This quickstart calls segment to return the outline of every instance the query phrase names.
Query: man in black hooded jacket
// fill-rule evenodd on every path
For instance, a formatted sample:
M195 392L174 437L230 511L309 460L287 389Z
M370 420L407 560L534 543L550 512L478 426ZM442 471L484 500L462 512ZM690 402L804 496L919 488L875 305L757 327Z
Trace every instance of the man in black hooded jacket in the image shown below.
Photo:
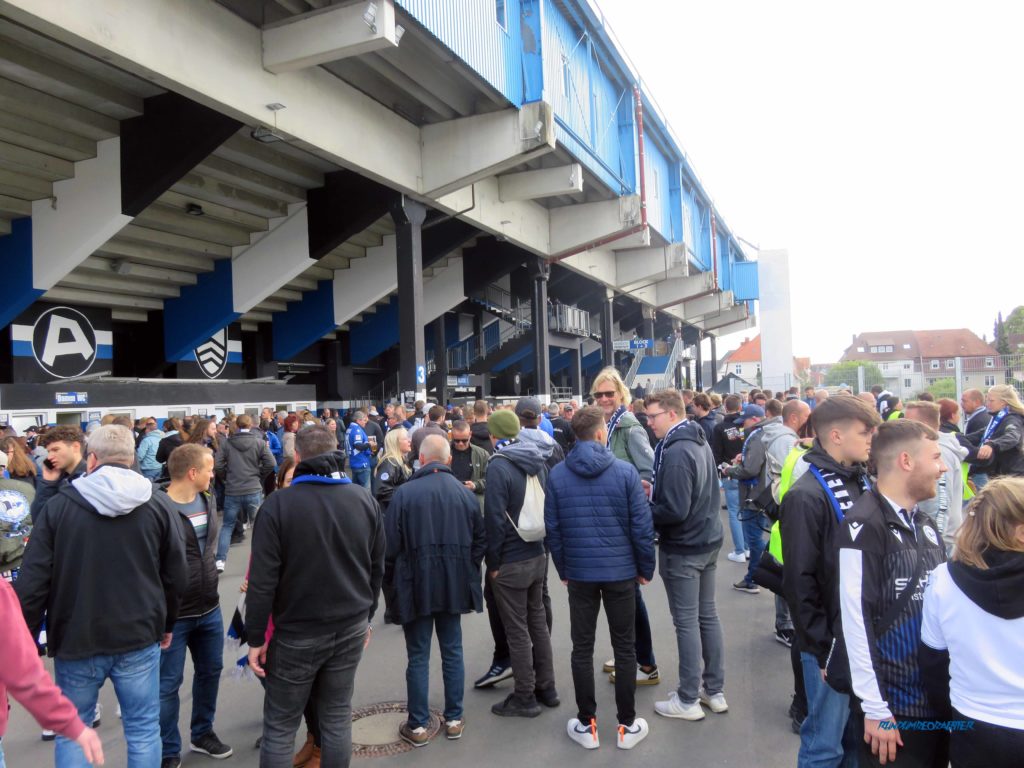
M801 727L801 745L797 765L838 765L845 754L855 761L858 747L854 730L849 728L849 697L824 684L826 662L834 640L839 611L837 595L837 564L834 541L844 515L868 487L865 464L868 458L873 430L882 421L876 410L864 401L849 395L840 395L823 401L812 412L811 423L817 437L813 448L801 459L811 466L785 495L780 511L783 558L783 589L793 619L807 696L808 713Z

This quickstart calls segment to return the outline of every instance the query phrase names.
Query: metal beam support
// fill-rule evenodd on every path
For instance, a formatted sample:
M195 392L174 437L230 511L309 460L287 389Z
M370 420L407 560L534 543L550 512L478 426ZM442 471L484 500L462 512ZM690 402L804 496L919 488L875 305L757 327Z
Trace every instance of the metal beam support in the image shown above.
M536 380L535 393L544 405L550 400L550 369L547 290L547 283L550 276L550 265L542 259L533 259L528 264L529 274L533 281L532 316L533 334L534 340L533 351L535 363L534 368Z
M615 360L614 345L614 305L615 293L610 289L606 289L606 297L601 311L602 323L602 358L604 366L614 366Z
M443 314L433 321L434 341L433 345L434 349L435 373L437 381L437 390L438 404L445 405L448 399L447 379L448 375L448 361L445 331L445 317Z
M397 275L399 302L400 369L399 376L401 392L416 392L416 399L426 399L426 378L423 312L423 261L421 228L426 215L426 206L403 196L392 208L391 213L396 229Z
M714 387L718 382L718 371L717 348L717 339L716 335L710 335L711 370L711 386Z

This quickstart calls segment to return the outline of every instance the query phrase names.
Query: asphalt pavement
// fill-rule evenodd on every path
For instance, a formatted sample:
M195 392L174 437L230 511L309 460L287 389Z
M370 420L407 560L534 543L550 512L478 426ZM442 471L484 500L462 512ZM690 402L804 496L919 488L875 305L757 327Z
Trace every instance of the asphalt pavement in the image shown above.
M512 690L511 679L486 692L472 689L472 682L490 666L493 647L485 614L462 617L467 686L465 694L466 730L462 740L449 742L442 737L417 750L389 756L358 759L359 764L450 768L461 765L516 768L523 765L557 765L579 760L593 766L730 766L774 768L794 765L800 738L791 732L787 713L793 689L789 650L774 639L774 602L767 589L755 596L731 589L746 567L726 560L727 545L720 553L716 578L717 603L725 638L725 691L730 711L695 722L667 719L654 714L654 701L665 698L678 682L675 636L662 583L658 577L644 589L662 683L637 689L637 714L648 719L651 734L630 753L615 748L614 688L601 673L601 664L612 654L603 612L598 623L596 662L600 750L583 750L565 736L566 721L576 713L569 662L571 649L566 591L551 568L550 585L554 613L553 646L560 707L546 710L536 719L499 718L489 708ZM353 708L405 700L405 648L401 627L378 625L359 666ZM259 763L254 743L261 731L263 693L258 683L224 677L221 684L215 731L235 752L224 765L255 766ZM9 768L34 768L53 764L53 744L41 741L39 727L17 703L12 702L11 720L3 744ZM104 719L99 729L109 766L125 766L126 750L112 686L108 682L100 693ZM248 542L232 548L220 589L225 622L230 620L248 559ZM191 706L191 665L188 661L181 693L180 725L186 750ZM440 662L435 641L431 667L431 707L441 709L443 702ZM371 739L383 741L400 716L362 725ZM183 753L183 766L217 765L204 755ZM298 746L306 735L303 727L296 736Z

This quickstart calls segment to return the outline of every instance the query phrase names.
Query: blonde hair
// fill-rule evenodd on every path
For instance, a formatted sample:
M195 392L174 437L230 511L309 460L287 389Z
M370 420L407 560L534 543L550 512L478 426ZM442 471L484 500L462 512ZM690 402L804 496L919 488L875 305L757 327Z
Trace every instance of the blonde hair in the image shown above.
M386 435L384 441L384 449L379 461L380 464L389 459L396 465L401 468L402 474L408 475L411 471L401 450L400 443L407 435L407 429L399 427L389 430Z
M603 381L611 382L622 401L622 404L628 406L632 399L626 386L619 372L613 367L606 367L600 371L594 380L591 390L592 396L598 389L598 384Z
M990 549L1019 552L1024 552L1024 546L1016 537L1016 528L1024 523L1024 477L1001 477L989 481L968 505L963 523L959 529L952 560L984 570L988 568L983 554Z
M1014 387L1007 385L997 385L989 388L987 395L992 395L1005 402L1009 410L1018 414L1024 415L1024 403L1022 403Z

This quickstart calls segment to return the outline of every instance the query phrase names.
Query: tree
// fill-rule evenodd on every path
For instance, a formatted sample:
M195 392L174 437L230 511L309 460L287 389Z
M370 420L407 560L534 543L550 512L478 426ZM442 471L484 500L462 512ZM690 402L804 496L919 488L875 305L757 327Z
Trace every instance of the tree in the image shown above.
M1020 335L1024 334L1024 304L1014 309L1004 323L1005 332L1007 336L1014 335Z
M839 386L844 384L856 390L858 382L858 368L864 366L864 387L869 390L874 384L885 386L885 379L881 371L876 364L866 361L845 361L837 364L829 369L824 382L825 386Z
M927 391L931 393L936 399L945 398L956 399L956 378L943 378L937 380L928 387Z
M1001 311L1000 311L994 324L994 337L993 344L1000 355L1006 355L1010 353L1008 333Z

